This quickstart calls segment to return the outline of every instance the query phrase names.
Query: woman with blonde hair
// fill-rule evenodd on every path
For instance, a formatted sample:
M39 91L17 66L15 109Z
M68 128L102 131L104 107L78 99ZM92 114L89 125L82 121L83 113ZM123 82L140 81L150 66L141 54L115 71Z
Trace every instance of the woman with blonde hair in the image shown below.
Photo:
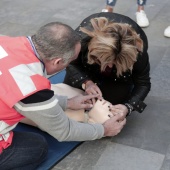
M134 111L142 112L147 105L143 102L149 91L151 86L150 79L150 67L148 53L147 54L148 46L147 38L143 30L134 21L127 17L116 13L98 13L90 16L83 20L79 27L75 30L81 35L81 45L82 45L80 53L77 59L71 63L67 68L66 76L64 82L65 83L77 88L85 90L86 93L91 94L99 94L106 100L113 104L115 108L115 112L119 113L126 112L127 115Z

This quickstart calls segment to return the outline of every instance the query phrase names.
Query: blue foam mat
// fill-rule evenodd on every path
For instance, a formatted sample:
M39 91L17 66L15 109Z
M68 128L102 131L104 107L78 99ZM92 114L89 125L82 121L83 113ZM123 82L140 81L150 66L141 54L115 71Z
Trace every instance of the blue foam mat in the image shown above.
M49 149L46 161L44 162L39 166L37 170L49 170L51 168L60 161L67 155L75 148L83 142L60 142L58 141L54 138L45 132L44 132L39 129L35 127L20 123L19 123L15 129L13 130L18 131L33 132L38 133L45 137L48 143Z
M64 80L64 78L66 74L66 70L65 69L60 72L50 77L49 79L52 84L62 83Z

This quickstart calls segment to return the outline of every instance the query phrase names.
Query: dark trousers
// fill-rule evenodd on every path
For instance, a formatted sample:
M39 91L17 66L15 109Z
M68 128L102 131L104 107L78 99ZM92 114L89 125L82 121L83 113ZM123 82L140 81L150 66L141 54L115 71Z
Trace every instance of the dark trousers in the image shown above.
M106 4L110 6L113 6L113 8L116 4L117 0L106 0ZM137 0L137 4L141 6L147 5L146 4L146 0Z
M12 143L8 148L3 150L3 151L0 155L0 170L33 170L37 168L45 159L47 155L48 151L48 145L44 137L38 134L29 132L14 132L14 135Z

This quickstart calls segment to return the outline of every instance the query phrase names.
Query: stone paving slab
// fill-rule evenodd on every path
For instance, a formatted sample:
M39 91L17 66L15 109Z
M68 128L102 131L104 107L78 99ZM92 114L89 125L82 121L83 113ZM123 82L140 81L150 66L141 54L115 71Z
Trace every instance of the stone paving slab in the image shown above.
M167 49L168 48L164 46L152 45L153 44L149 45L148 53L149 55L150 64L151 72L150 71L152 77L152 74L157 67L160 63L163 57L164 56Z
M162 166L160 170L170 170L170 144L169 147L168 147L166 155Z
M111 140L111 138L104 138L102 139L93 141L89 141L85 142L78 147L66 157L53 168L52 170L86 170L84 169L89 170L96 165L99 159L107 146L108 142L112 141Z
M109 143L107 147L100 158L93 170L105 170L103 169L112 170L160 170L161 167L165 156L164 155L149 151L136 148L118 144L114 143ZM107 154L107 158L106 156Z
M152 77L151 81L152 85L152 89L150 93L151 96L161 97L165 99L170 99L170 49L167 49L165 52L165 54L158 66L155 69L151 76Z
M157 98L150 96L145 100L148 105L145 111L141 114L135 112L127 119L127 123L122 132L118 135L112 138L113 142L131 146L138 148L155 152L163 154L166 154L168 146L169 146L170 142L170 111L169 106L170 100L166 100L161 98Z

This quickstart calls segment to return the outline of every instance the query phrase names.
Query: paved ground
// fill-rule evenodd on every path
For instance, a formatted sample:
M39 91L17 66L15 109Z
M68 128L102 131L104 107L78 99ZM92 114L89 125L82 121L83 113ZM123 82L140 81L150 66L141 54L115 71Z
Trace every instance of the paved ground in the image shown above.
M116 137L103 139L90 142L85 142L53 168L53 170L134 170L170 170L170 47L170 39L163 37L163 31L170 23L170 0L148 0L145 10L150 20L150 26L144 29L148 37L149 43L149 51L151 66L152 89L146 100L148 106L146 110L141 114L134 113L131 117L128 118L127 124L122 133ZM76 0L72 1L66 0L58 1L60 0L31 0L27 1L21 0L0 0L0 34L16 36L33 34L37 28L46 23L53 21L61 21L70 25L74 28L76 28L82 19L95 12L99 12L104 6L104 0ZM136 5L136 0L119 0L115 8L115 12L127 15L133 19L135 19Z

